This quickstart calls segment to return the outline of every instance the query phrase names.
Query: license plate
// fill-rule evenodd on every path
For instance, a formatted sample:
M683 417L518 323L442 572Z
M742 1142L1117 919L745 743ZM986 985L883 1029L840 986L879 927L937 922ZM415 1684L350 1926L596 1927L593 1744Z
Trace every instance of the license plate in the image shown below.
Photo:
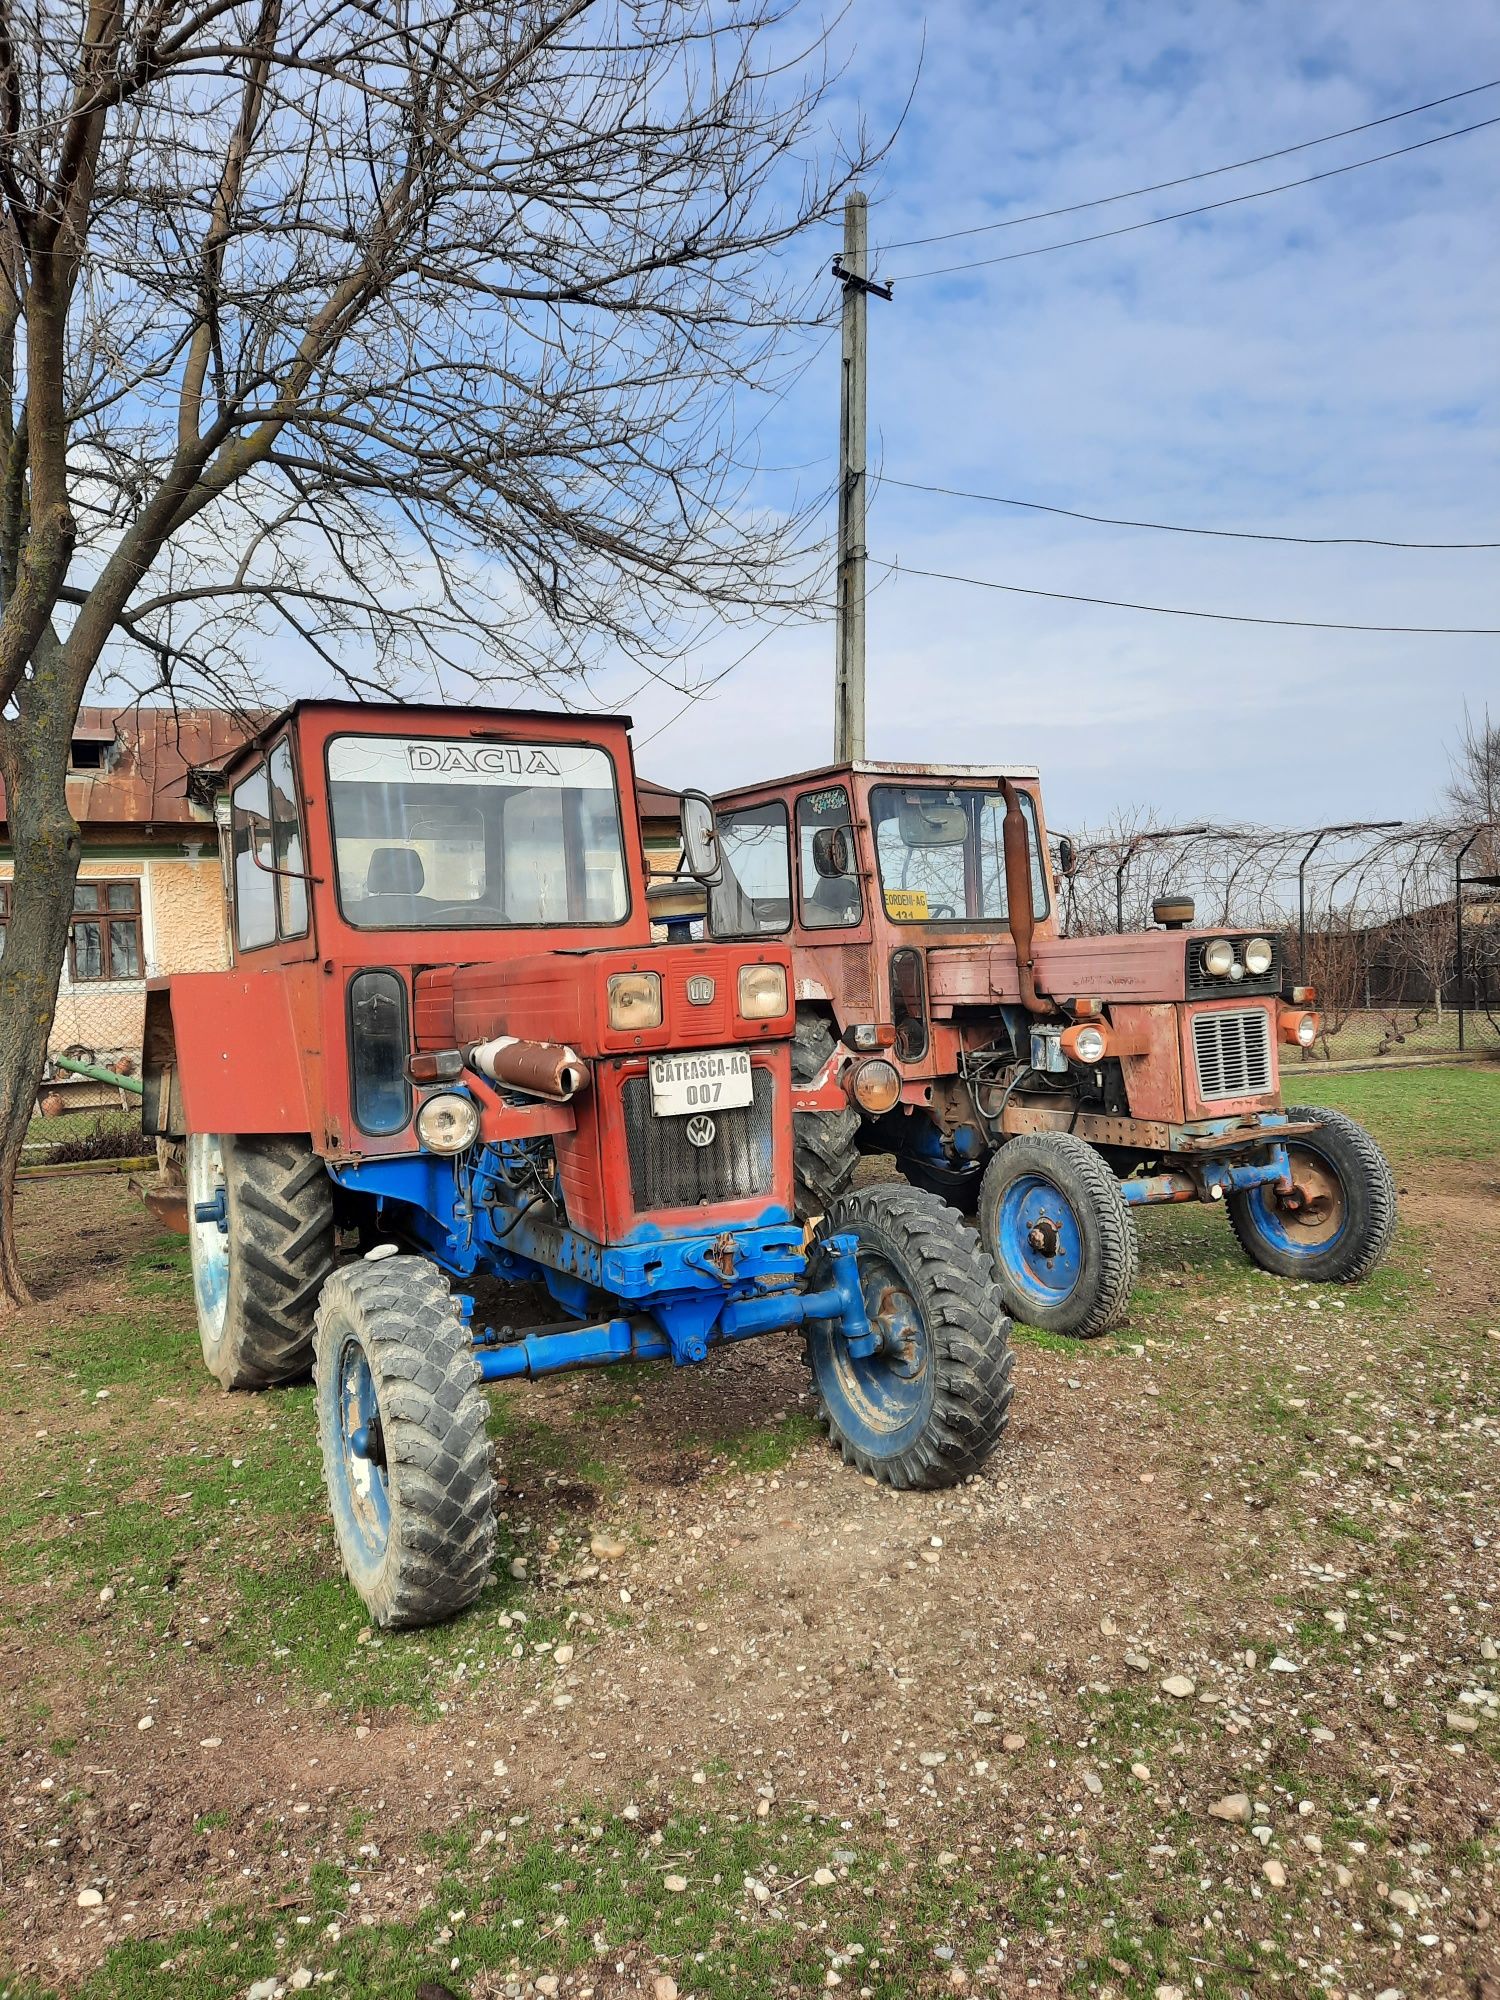
M653 1112L657 1117L683 1116L749 1105L752 1101L752 1070L748 1051L710 1051L688 1054L673 1054L650 1057L649 1067Z

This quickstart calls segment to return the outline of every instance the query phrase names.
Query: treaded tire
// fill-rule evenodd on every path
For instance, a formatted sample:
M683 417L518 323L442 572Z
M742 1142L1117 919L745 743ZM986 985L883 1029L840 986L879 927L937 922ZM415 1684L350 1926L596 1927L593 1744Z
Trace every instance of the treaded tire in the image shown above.
M1020 1135L1004 1142L988 1162L979 1194L980 1237L991 1255L1004 1306L1015 1320L1057 1334L1086 1339L1100 1336L1123 1319L1139 1272L1139 1245L1134 1223L1117 1179L1095 1149L1073 1134L1050 1132ZM1065 1206L1074 1277L1064 1289L1064 1267L1031 1254L1025 1236L1028 1190L1041 1189L1036 1205L1050 1213L1060 1199Z
M490 1576L496 1544L494 1496L479 1370L470 1336L442 1274L424 1258L400 1255L346 1265L326 1281L318 1307L314 1367L319 1437L341 1563L376 1625L384 1628L429 1626L452 1617L476 1600ZM380 1439L376 1461L358 1455L350 1444L357 1426L378 1420Z
M1277 1211L1274 1190L1250 1190L1230 1196L1226 1204L1231 1228L1245 1253L1258 1267L1277 1275L1323 1283L1354 1283L1367 1276L1387 1255L1397 1222L1397 1197L1392 1172L1379 1146L1364 1128L1341 1112L1321 1107L1288 1107L1285 1116L1296 1121L1316 1121L1318 1134L1287 1142L1293 1156L1303 1148L1333 1170L1340 1184L1345 1210L1344 1225L1332 1241L1296 1246L1296 1222L1289 1225Z
M226 1390L257 1388L305 1377L311 1364L314 1314L320 1288L334 1264L334 1189L326 1168L307 1139L294 1137L191 1134L187 1142L188 1224L204 1364ZM228 1230L195 1221L192 1205L223 1184Z
M852 1106L840 1111L794 1114L793 1127L797 1213L805 1218L822 1214L849 1185L859 1158L857 1139L862 1115ZM810 1084L822 1070L838 1045L830 1024L820 1016L803 1012L797 1016L791 1051L792 1080L798 1085Z
M822 1422L845 1461L884 1484L904 1490L948 1487L980 1470L1007 1427L1013 1385L1009 1327L989 1264L972 1233L939 1197L894 1183L859 1189L839 1200L821 1222L813 1247L814 1282L827 1282L827 1265L818 1248L822 1239L839 1234L855 1235L866 1305L900 1296L916 1309L920 1323L915 1342L921 1368L903 1375L882 1355L853 1358L836 1324L816 1321L808 1328L807 1351Z

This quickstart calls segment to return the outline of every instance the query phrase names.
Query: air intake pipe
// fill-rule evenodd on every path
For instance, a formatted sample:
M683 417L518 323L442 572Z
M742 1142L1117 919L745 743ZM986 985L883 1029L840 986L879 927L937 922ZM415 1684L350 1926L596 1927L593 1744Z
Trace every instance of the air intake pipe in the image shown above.
M569 1046L502 1035L474 1046L468 1060L481 1073L503 1087L554 1102L567 1102L590 1085L590 1071L584 1060Z
M1002 825L1002 836L1008 927L1015 947L1021 1000L1028 1013L1050 1016L1056 1009L1039 995L1034 977L1032 890L1028 826L1015 785L1008 778L1001 781L1006 807Z

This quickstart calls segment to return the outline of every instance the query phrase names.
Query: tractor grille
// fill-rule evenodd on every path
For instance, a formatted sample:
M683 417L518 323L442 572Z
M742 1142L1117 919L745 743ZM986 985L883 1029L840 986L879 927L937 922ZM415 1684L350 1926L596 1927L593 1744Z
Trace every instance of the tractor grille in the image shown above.
M652 1113L649 1078L642 1076L627 1079L623 1086L623 1103L634 1207L638 1212L747 1199L771 1191L774 1169L772 1109L775 1084L770 1070L756 1065L752 1071L753 1100L750 1105L713 1113L716 1136L706 1147L690 1145L685 1129L690 1120L682 1117L657 1118Z
M1263 1008L1197 1013L1192 1022L1199 1097L1203 1102L1265 1094L1271 1090L1270 1014Z
M1214 977L1205 970L1202 963L1202 949L1208 938L1194 938L1188 942L1186 964L1186 989L1190 998L1211 994L1220 997L1280 994L1282 985L1284 952L1282 940L1267 931L1238 933L1231 932L1215 933L1228 937L1240 957L1248 938L1262 935L1269 939L1273 952L1271 965L1265 974L1257 976L1247 974L1232 985L1227 979Z

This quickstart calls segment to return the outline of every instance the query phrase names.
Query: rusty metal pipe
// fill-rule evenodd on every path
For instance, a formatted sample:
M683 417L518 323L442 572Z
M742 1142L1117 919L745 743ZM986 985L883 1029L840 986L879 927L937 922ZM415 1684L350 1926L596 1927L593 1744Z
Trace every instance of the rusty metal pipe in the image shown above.
M1002 825L1002 837L1008 926L1016 952L1021 1001L1029 1013L1048 1016L1055 1011L1051 1003L1040 996L1034 977L1032 893L1028 829L1015 784L1007 778L1001 781L1006 807Z
M567 1102L589 1086L590 1074L587 1064L570 1046L501 1036L475 1046L469 1057L470 1064L500 1086L554 1102Z

